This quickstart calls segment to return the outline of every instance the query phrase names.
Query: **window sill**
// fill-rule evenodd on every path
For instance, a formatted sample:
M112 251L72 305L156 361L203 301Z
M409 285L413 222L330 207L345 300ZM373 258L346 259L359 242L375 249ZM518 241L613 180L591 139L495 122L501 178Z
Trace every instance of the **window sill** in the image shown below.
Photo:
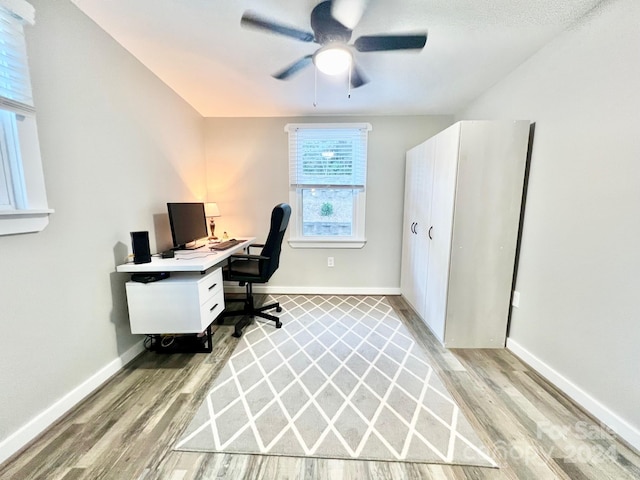
M365 239L354 240L338 239L321 239L315 238L311 239L298 238L287 241L292 248L314 248L337 249L358 249L363 248L366 243Z
M26 217L43 216L47 216L52 213L54 213L54 209L29 209L25 210L0 210L0 218L13 217Z
M39 232L43 230L49 223L49 215L55 212L51 209L30 209L26 210L0 210L0 235L8 235Z

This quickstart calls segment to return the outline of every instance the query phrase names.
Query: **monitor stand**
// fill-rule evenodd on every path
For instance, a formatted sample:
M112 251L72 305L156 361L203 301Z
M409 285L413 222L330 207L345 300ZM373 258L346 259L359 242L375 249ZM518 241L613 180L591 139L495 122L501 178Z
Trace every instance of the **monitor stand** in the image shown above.
M205 244L198 245L196 240L193 244L187 244L176 247L174 250L196 250L201 248L205 246Z

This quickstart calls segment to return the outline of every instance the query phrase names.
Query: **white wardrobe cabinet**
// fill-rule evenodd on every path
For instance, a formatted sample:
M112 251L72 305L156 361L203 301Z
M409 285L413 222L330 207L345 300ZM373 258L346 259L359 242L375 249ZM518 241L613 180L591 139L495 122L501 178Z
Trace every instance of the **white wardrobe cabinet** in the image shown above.
M526 121L463 121L456 124L407 152L404 213L401 288L403 295L435 335L447 348L499 348L505 345L507 324L514 266L530 124Z

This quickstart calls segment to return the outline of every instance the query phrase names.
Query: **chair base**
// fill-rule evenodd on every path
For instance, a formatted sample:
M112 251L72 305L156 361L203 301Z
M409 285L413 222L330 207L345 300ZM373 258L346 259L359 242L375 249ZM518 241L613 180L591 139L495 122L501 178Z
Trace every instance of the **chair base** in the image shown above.
M279 318L266 312L266 311L274 309L278 312L283 311L278 302L258 307L255 307L252 287L252 283L246 283L246 298L240 299L225 299L225 303L232 302L236 302L240 301L244 303L243 309L237 310L224 310L218 318L216 322L221 325L224 321L224 318L239 316L243 317L240 321L235 324L232 336L237 338L241 337L243 329L252 322L250 320L256 316L275 322L275 328L282 328L282 323Z

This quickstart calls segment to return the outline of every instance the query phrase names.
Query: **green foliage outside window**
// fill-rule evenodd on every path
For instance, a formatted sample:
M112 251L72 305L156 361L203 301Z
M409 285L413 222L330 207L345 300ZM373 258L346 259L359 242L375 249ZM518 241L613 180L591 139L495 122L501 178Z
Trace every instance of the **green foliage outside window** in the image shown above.
M321 208L321 212L320 212L322 216L329 216L333 215L333 206L330 202L326 202L322 204Z

